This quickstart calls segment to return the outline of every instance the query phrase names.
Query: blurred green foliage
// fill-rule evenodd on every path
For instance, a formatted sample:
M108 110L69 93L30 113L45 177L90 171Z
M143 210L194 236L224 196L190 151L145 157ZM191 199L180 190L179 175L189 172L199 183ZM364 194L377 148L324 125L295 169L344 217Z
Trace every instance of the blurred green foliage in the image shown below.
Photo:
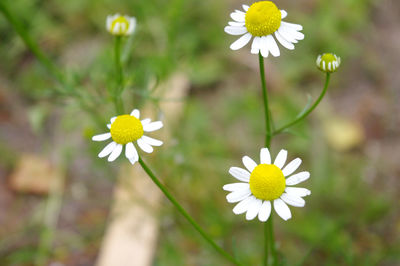
M175 144L161 152L157 167L167 185L214 238L248 265L258 265L262 256L262 225L256 221L246 222L243 216L232 215L233 205L226 203L222 186L233 181L227 172L230 166L239 166L241 157L245 154L257 159L264 131L258 72L238 63L247 53L248 47L239 55L228 50L232 37L223 33L230 11L242 4L225 1L163 0L135 1L93 0L83 1L3 0L21 21L43 50L65 70L67 78L90 104L87 110L106 120L114 113L106 90L115 86L112 47L112 38L104 29L106 15L117 12L135 16L138 21L138 30L126 43L123 55L127 80L125 95L127 110L146 100L158 101L151 98L152 89L176 71L183 71L189 76L193 87L185 108L184 116L174 134ZM276 237L284 265L394 265L400 261L399 240L393 237L388 224L392 210L396 205L391 198L366 184L362 178L366 163L355 151L340 153L329 148L323 138L320 126L305 123L296 127L296 135L283 135L273 140L272 150L275 155L280 148L288 148L290 159L299 156L303 159L302 169L309 169L313 176L304 186L312 190L312 195L306 198L307 206L301 209L291 208L294 218L286 223L276 217ZM306 101L304 94L320 88L321 74L315 70L314 63L317 53L334 52L342 56L343 69L332 78L337 79L346 72L345 60L354 57L363 51L359 41L361 31L369 31L369 14L372 8L372 0L336 0L333 7L331 1L316 0L295 2L282 1L282 8L289 12L288 21L303 24L306 38L297 45L294 52L284 51L279 59L267 60L267 82L283 86L271 89L271 107L276 125L280 125L296 116ZM79 128L88 139L94 131L95 123L86 118L84 127L73 118L83 112L80 103L70 103L53 91L55 83L29 52L4 18L0 15L0 73L12 81L13 87L24 99L31 110L31 123L38 135L50 111L67 102L62 122L68 133ZM213 252L170 205L161 212L161 235L154 265L224 265L225 261ZM28 265L35 257L36 247L29 236L38 232L27 222L26 230L17 235L8 236L0 241L0 265ZM65 245L49 252L51 259L63 261L81 248L93 245L98 247L105 224L103 216L94 229L92 224L72 236L60 231L56 232L56 238ZM11 149L0 144L1 151ZM270 79L269 73L280 73ZM276 83L277 78L285 81Z

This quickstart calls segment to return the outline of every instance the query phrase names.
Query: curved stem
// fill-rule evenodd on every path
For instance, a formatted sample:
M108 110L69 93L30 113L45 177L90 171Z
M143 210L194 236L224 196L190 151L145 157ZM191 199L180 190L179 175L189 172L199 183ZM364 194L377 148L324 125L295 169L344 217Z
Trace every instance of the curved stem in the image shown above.
M330 74L328 71L326 74L326 78L324 87L319 97L318 98L310 108L300 116L293 121L281 127L273 132L273 135L276 135L280 133L286 129L301 121L306 117L316 108L323 98L326 93L327 89L329 85L330 78Z
M271 117L269 109L268 100L268 92L266 86L265 74L264 65L264 59L260 52L259 54L259 63L261 83L262 87L264 104L265 124L266 129L265 136L265 147L270 148L271 144L272 137L271 130ZM277 263L273 230L273 226L272 219L272 212L270 217L264 225L264 266L267 266L269 261L268 253L271 254L274 263Z
M4 1L0 1L0 12L2 12L5 17L11 24L22 39L27 47L29 48L36 57L53 77L59 84L65 85L65 79L63 75L53 63L41 50L37 44L31 37L27 32L24 26L20 22L10 11L7 7Z
M195 221L178 202L166 188L159 180L149 168L141 158L139 158L139 162L144 170L152 180L164 194L177 209L195 229L197 231L198 231L203 238L220 254L235 265L241 265L235 258L228 253L215 243Z
M124 110L123 102L121 97L120 97L122 92L123 92L124 87L123 86L124 81L123 70L121 60L121 47L122 37L120 36L116 36L115 39L115 43L114 47L115 53L115 61L117 80L117 86L115 90L113 95L115 99L114 102L116 106L115 106L118 115L123 114Z

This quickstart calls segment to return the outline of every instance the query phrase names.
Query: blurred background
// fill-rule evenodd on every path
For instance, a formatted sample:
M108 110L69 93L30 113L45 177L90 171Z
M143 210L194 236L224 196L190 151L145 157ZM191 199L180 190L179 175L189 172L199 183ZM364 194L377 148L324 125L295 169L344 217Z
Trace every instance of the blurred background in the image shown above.
M90 136L105 132L105 123L115 112L106 90L114 85L113 39L105 30L105 16L118 12L137 17L138 25L135 35L127 40L123 55L128 87L125 94L127 112L145 102L162 117L164 110L159 105L163 100L183 103L180 119L175 122L166 145L161 147L157 155L144 157L171 191L214 239L247 265L260 265L263 247L262 224L232 214L233 205L227 203L222 186L233 181L227 170L232 166L240 166L242 155L257 158L263 142L264 127L257 57L249 53L249 45L239 51L230 51L229 46L236 38L223 33L231 12L250 1L176 0L167 1L79 0L2 0L41 48L63 71L79 96L72 98L56 91L59 86L25 45L4 16L0 16L0 265L94 265L98 259L110 216L118 173L126 160L121 158L112 164L96 157L104 144L92 143ZM292 52L282 48L280 57L265 60L272 116L276 127L285 124L301 111L310 97L316 98L323 87L324 75L315 68L315 59L319 53L332 52L342 57L342 65L337 73L332 74L329 90L321 105L305 121L272 141L273 157L282 148L289 150L289 158L302 157L301 169L311 171L311 178L303 185L312 191L305 208L291 208L294 217L286 223L275 216L275 234L283 265L400 265L400 178L400 97L398 68L400 61L400 2L395 0L300 0L296 1L278 0L276 6L289 12L286 21L303 24L305 37ZM160 196L161 207L154 212L156 219L155 245L151 246L151 265L227 265L225 261L209 247L165 198ZM187 97L167 99L152 96L152 91L177 77L184 80L188 90Z

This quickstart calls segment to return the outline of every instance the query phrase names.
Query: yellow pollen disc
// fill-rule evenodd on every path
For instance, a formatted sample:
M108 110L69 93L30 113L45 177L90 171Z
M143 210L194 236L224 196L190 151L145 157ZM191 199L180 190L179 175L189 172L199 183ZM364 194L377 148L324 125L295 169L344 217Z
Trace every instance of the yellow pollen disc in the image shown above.
M116 143L121 144L126 144L137 140L142 137L143 133L143 128L142 124L139 119L133 116L129 115L119 115L116 119L111 125L110 133L112 138Z
M260 1L252 4L246 13L245 18L245 25L248 31L254 36L266 36L271 34L278 30L281 24L281 12L273 2L269 1Z
M286 186L286 181L284 176L281 170L276 166L272 164L260 164L253 170L251 174L249 183L251 192L256 198L264 200L273 200L279 198L283 193Z
M111 26L111 31L114 31L115 25L116 27L117 23L120 23L121 25L124 24L125 24L124 31L125 33L128 30L129 26L129 21L123 16L119 16L119 17L113 20ZM120 29L122 30L122 26Z

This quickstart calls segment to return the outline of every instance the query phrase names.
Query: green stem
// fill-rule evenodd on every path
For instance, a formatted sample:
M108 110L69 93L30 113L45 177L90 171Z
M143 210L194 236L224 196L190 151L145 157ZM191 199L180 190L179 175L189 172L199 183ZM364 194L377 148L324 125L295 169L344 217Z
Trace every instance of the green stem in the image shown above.
M273 260L273 265L277 265L278 263L277 254L276 250L274 237L273 222L273 213L272 210L269 218L267 222L268 226L268 238L270 243L271 243L270 247Z
M140 157L139 162L144 170L152 180L164 194L177 209L186 219L200 234L217 252L223 256L232 263L236 265L242 265L233 257L214 242L205 232L185 210L172 195L166 188L158 179L145 163Z
M122 37L120 36L116 36L115 39L115 43L114 47L115 51L115 61L117 80L117 86L114 92L115 101L117 113L118 115L123 114L124 110L123 102L121 97L120 97L123 91L124 87L123 82L124 84L124 78L122 65L121 60L121 49Z
M259 55L259 61L260 75L262 88L264 105L265 123L266 130L265 133L265 147L270 148L271 144L272 136L271 131L272 133L271 126L271 117L268 102L268 93L266 85L265 73L264 64L264 59L260 52ZM275 246L273 230L273 223L272 221L273 217L271 211L271 215L267 221L264 225L264 266L268 266L269 259L268 252L272 256L274 265L277 262Z
M26 30L26 27L19 22L16 18L10 11L4 2L5 1L0 1L0 11L11 24L22 39L27 47L28 47L37 58L47 70L59 83L64 84L65 79L63 75L52 62L49 58L48 59L40 49L36 42L33 41L33 40Z
M269 113L268 98L268 94L266 86L265 74L264 65L264 59L260 52L259 54L259 61L260 75L262 87L263 96L264 104L265 124L266 129L265 140L265 146L269 148L270 148L271 140L272 136L271 131L271 123Z
M321 101L325 95L328 87L329 85L330 78L330 74L328 71L326 74L326 78L324 87L319 97L318 98L310 108L300 116L293 121L281 127L273 132L273 135L276 135L280 133L286 129L296 124L301 121L311 113L318 105Z

